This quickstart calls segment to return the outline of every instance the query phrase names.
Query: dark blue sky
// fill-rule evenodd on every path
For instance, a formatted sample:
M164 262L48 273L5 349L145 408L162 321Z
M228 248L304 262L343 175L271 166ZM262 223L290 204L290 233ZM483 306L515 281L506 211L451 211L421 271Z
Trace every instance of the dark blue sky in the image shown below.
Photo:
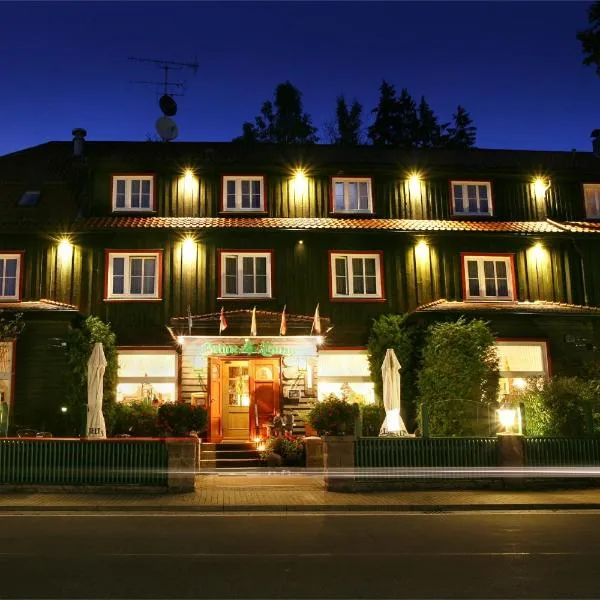
M154 87L129 83L133 80L161 79L161 70L149 64L127 61L129 56L189 61L198 56L199 73L180 73L189 82L185 97L178 99L180 140L227 141L240 134L243 121L253 119L277 84L288 79L302 91L305 107L319 128L334 115L335 97L340 93L363 102L368 123L382 77L418 97L423 93L440 117L446 121L459 102L469 110L478 128L478 147L580 150L591 149L589 132L600 125L600 77L584 66L576 31L586 27L588 2L421 2L150 2L1 3L0 8L0 54L3 63L2 76L0 155L45 141L70 139L73 126L86 127L89 140L143 140L154 131L154 121L160 116Z

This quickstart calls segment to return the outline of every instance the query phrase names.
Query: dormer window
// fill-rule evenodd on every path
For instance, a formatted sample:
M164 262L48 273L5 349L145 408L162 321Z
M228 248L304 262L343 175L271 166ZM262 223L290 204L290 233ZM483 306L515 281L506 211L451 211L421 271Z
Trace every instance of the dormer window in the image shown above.
M600 183L583 184L585 205L586 214L586 218L591 219L600 219Z
M113 176L112 199L112 208L113 212L152 212L154 209L154 175L117 175Z
M373 210L372 189L371 178L359 178L337 177L332 179L332 210L334 213L363 214L372 214Z
M451 181L452 207L453 213L458 216L492 216L491 182L487 181Z
M40 198L40 191L25 191L16 204L20 207L30 207L37 206L39 202Z
M266 210L265 205L264 176L225 176L223 179L223 193L222 210L225 212L263 212Z

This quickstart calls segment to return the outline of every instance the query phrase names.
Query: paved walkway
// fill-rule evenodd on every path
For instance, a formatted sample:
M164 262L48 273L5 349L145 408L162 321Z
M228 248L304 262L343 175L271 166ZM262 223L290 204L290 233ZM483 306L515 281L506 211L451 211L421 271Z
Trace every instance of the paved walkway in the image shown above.
M234 476L208 475L199 477L197 491L187 493L167 493L161 490L135 490L121 491L107 490L52 487L31 491L0 487L0 511L25 511L30 510L63 511L67 510L182 511L218 512L229 511L325 511L348 510L371 511L430 511L566 509L600 509L600 489L537 491L481 490L473 491L396 491L361 493L347 493L327 492L322 488L322 478L302 475L275 475Z

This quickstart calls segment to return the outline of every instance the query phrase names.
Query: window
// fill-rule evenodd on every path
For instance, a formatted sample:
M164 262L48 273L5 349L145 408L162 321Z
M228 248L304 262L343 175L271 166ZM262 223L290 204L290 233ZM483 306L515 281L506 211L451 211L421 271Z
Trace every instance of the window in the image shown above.
M123 351L119 350L118 363L117 402L124 402L145 401L155 406L168 402L176 402L177 358L175 351L153 351L141 349Z
M371 178L332 178L333 198L333 212L346 213L373 213L372 203Z
M378 299L383 297L381 270L381 253L351 253L347 254L332 252L330 256L331 289L333 299L373 298Z
M362 404L371 404L375 403L374 385L371 379L366 350L332 350L330 351L320 351L318 357L318 397L321 401L327 395L333 393L340 397L345 397L351 403L358 402Z
M587 218L596 219L600 218L600 184L597 183L593 184L583 184L586 215Z
M20 207L28 207L37 206L39 202L40 198L40 191L25 191L16 204Z
M482 256L470 255L463 255L463 271L465 294L465 298L469 300L514 300L514 269L511 255L486 255Z
M454 215L483 215L492 216L491 190L491 186L490 182L483 182L469 181L465 182L457 181L451 181L452 199Z
M496 349L499 360L500 384L499 399L502 400L522 390L527 384L526 378L535 377L544 377L549 375L547 343L543 341L521 341L497 340Z
M21 260L21 254L0 254L0 300L20 300L20 282Z
M162 251L133 252L117 251L107 252L107 287L104 299L143 300L159 299L161 286Z
M221 273L220 290L220 297L239 297L270 298L272 294L271 275L272 252L254 252L220 251L220 269Z
M137 211L141 212L145 211L149 212L154 210L154 200L153 196L154 180L154 176L150 175L133 175L131 176L114 176L113 181L112 204L113 211Z
M264 192L264 177L260 176L252 177L241 177L227 176L223 178L223 210L232 212L239 211L265 211Z

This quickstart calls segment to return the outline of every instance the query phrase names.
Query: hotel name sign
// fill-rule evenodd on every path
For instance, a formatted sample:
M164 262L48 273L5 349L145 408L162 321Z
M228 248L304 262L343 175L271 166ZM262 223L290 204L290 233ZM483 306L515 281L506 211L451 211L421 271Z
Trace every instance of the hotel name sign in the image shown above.
M279 344L266 340L256 341L249 339L240 343L218 342L205 342L196 350L197 354L204 357L211 356L229 356L244 355L268 357L279 356L299 356L316 355L315 348L305 344L301 345Z

